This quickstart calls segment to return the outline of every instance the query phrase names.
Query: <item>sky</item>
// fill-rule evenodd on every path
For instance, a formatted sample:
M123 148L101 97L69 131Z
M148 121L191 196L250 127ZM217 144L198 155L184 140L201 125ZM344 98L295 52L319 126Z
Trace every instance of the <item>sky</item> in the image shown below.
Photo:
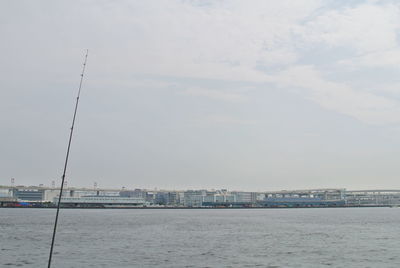
M209 1L186 0L114 1L109 0L77 1L0 1L0 185L9 185L12 177L17 185L59 184L85 50L90 49L75 129L67 175L68 186L98 187L164 189L221 189L256 191L290 189L326 188L369 189L400 188L400 167L398 158L400 150L400 3L396 1L319 1L315 0Z

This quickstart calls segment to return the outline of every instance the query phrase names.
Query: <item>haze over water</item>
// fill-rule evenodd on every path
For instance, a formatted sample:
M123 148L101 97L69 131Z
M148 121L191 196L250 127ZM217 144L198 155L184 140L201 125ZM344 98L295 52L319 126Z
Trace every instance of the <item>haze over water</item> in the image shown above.
M279 267L400 267L400 210L388 208L333 208L327 209L176 209L89 210L62 210L52 267L64 268L74 267ZM0 267L45 267L47 261L55 210L50 209L0 209Z

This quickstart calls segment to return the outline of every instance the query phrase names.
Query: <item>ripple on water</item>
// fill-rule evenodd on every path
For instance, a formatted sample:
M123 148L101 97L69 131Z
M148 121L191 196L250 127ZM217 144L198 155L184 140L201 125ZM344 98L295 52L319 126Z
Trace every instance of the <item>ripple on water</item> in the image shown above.
M400 213L395 210L381 208L375 209L307 209L285 210L247 209L241 210L62 210L54 257L54 267L60 268L75 267L190 267L196 268L207 267L265 267L269 268L292 267L305 267L309 268L325 266L334 267L400 267L400 225ZM1 240L8 241L0 250L0 259L5 267L44 267L47 261L53 214L39 209L18 210L3 209L1 221L2 231Z

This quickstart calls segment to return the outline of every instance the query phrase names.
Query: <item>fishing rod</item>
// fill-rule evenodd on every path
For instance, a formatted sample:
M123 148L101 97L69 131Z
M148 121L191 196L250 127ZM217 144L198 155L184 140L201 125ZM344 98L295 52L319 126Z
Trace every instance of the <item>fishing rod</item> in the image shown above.
M67 150L65 160L62 178L60 189L60 193L58 199L57 209L56 214L54 226L50 251L48 262L48 268L50 268L52 259L54 244L56 235L59 213L61 200L64 186L65 179L67 168L70 150L72 139L75 122L79 101L82 85L85 70L88 56L88 50L86 50L86 53L83 65L79 86L78 92L76 100L75 106L72 123L70 130L70 132Z

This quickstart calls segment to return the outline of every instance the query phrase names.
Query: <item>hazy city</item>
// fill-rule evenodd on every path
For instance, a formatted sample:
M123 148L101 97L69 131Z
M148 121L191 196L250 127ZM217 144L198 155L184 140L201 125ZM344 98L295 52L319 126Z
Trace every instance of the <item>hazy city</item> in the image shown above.
M0 7L0 267L61 268L111 267L170 268L240 268L251 267L274 268L367 267L400 268L400 12L400 2L393 0L149 0L2 1Z
M365 190L327 189L315 189L268 191L258 192L230 191L226 189L212 190L200 189L194 190L130 189L123 187L119 189L103 189L94 184L94 188L65 187L61 201L63 207L74 208L190 208L290 208L323 207L400 207L400 190L386 189ZM53 185L48 187L42 185L38 186L0 186L0 207L29 207L33 208L54 207L58 202L60 190Z

